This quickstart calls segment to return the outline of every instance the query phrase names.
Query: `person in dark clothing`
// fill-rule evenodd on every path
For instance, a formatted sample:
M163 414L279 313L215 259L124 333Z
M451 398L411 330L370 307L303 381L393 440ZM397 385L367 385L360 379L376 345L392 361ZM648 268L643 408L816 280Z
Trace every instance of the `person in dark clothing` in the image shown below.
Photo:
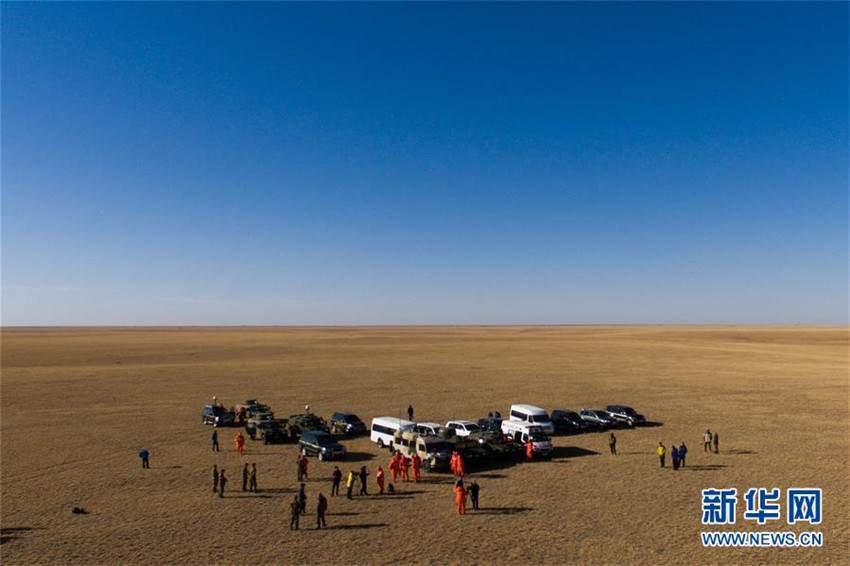
M327 510L328 506L328 502L324 495L320 493L318 497L317 512L317 529L321 529L324 525L326 528L325 514Z
M301 513L306 515L306 510L307 496L305 490L305 485L306 484L302 483L299 492L297 496L300 506Z
M495 418L499 419L500 417L501 419L501 415L499 411L495 411Z
M242 475L242 492L246 492L248 487L249 473L248 463L245 463L243 468Z
M249 491L256 492L258 491L257 484L257 475L256 464L252 462L251 469L249 479Z
M304 477L304 468L303 461L304 455L299 454L297 461L297 481L299 482L303 481Z
M362 466L359 474L360 482L361 486L360 487L359 495L363 496L368 495L367 490L367 479L368 475L369 475L367 471L366 466Z
M680 466L684 467L685 465L686 459L686 455L688 451L684 441L682 441L680 446L679 449L679 454Z
M479 494L480 487L474 479L469 486L467 490L471 499L472 505L473 510L478 510Z
M339 494L339 489L342 476L342 473L337 466L335 466L332 477L332 485L331 496L335 496Z
M213 465L213 482L214 480L213 489L213 493L216 493L218 489L219 481L219 472L217 468L217 465Z
M298 496L295 496L292 502L290 503L291 515L290 529L298 530L301 511L301 505Z
M671 455L672 465L674 470L678 470L679 466L679 453L678 448L674 445L671 450Z
M409 405L407 409L408 419L408 420L413 421L414 415L414 410L412 406L413 405Z
M216 452L220 451L220 449L218 439L218 435L216 430L215 429L212 433L211 437L212 447L212 451Z
M715 431L713 434L714 453L717 454L719 453L718 443L719 443L718 433Z
M219 497L222 498L224 493L226 484L228 480L225 475L225 469L221 469L220 473L219 482Z
M609 447L611 454L616 455L617 453L617 449L616 447L617 441L616 437L613 432L611 432L609 438Z
M142 468L145 469L151 468L150 467L149 461L150 453L148 450L143 448L140 452L139 456L141 460Z

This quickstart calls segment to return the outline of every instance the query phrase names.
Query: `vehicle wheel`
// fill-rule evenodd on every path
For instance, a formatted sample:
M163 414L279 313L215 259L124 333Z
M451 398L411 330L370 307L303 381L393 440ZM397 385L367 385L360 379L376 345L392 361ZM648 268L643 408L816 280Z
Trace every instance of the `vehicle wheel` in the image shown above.
M320 452L318 454L318 460L320 461L324 461L324 454Z
M385 445L382 439L379 438L378 443L379 448L383 449L384 447L385 449Z

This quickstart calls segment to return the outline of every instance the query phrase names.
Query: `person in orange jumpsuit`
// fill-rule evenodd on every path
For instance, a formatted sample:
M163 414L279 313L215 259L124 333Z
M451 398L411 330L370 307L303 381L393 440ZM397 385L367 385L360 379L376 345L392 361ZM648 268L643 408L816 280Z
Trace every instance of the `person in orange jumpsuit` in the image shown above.
M465 474L465 465L463 457L459 452L458 454L456 464L456 475L462 478Z
M529 438L526 443L526 455L527 461L531 462L533 459L533 443L531 438Z
M422 465L422 461L418 454L414 453L414 454L411 460L414 473L414 479L417 483L420 479L420 470Z
M450 468L453 474L453 475L457 476L457 464L458 452L453 450L452 453L450 461Z
M241 431L235 435L234 440L235 444L237 453L241 455L243 454L243 449L245 441L245 438Z
M385 474L382 468L378 465L377 470L375 475L377 484L379 489L379 495L382 495L384 493L385 479Z
M410 462L408 458L402 457L400 461L401 474L403 482L410 482L409 474L409 470Z
M391 459L389 464L389 468L391 473L393 482L397 481L398 476L399 472L399 462L398 453L394 453L393 457Z
M462 483L463 482L458 481L455 485L454 489L456 496L456 506L458 515L466 515L466 503L467 493Z

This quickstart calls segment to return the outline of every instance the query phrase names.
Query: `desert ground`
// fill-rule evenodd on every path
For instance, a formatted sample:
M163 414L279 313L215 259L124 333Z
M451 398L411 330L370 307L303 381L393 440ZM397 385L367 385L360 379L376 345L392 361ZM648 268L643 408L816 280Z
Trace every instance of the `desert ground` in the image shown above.
M199 328L6 329L2 330L0 551L4 564L521 564L846 564L850 551L850 430L847 327L545 327ZM609 455L605 432L556 437L553 460L473 470L470 476L481 484L481 511L457 517L449 474L426 474L419 484L399 484L396 495L330 499L327 530L314 530L316 494L329 495L333 463L310 460L308 511L298 532L289 531L289 503L296 489L296 446L248 442L245 456L235 454L232 428L220 428L222 452L210 451L211 427L201 425L201 408L215 396L228 406L253 396L270 405L279 417L301 412L305 404L327 419L334 410L351 410L366 421L378 415L403 416L411 403L419 420L475 419L518 402L575 410L615 403L631 404L657 426L618 431L620 456ZM762 527L744 519L741 499L735 526L710 528L700 524L702 488L781 488L783 518ZM821 531L825 542L822 548L703 548L699 534L703 530ZM823 524L785 525L785 489L792 487L823 488ZM363 438L343 441L350 453L342 468L386 466L389 454ZM686 469L660 468L654 450L659 440L669 446L685 440L690 450ZM260 493L243 494L239 472L244 462L257 463ZM211 493L213 463L226 469L231 480L223 500ZM708 427L719 432L720 454L704 454L701 434ZM143 446L151 451L151 470L141 469L138 453ZM72 505L85 508L89 514L71 514Z

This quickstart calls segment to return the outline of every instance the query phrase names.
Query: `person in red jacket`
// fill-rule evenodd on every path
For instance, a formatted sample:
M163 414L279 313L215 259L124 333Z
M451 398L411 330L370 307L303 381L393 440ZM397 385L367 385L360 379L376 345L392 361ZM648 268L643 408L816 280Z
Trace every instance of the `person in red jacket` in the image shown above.
M408 458L402 457L400 461L400 464L402 481L406 482L410 482L409 474L409 470L410 462Z
M396 452L391 459L389 464L389 468L392 476L392 481L395 482L397 481L400 470L399 454L400 453Z
M234 440L235 444L237 453L241 455L243 454L243 450L245 441L245 438L241 431L235 435Z
M526 457L529 462L533 461L533 442L531 438L529 437L526 443Z

